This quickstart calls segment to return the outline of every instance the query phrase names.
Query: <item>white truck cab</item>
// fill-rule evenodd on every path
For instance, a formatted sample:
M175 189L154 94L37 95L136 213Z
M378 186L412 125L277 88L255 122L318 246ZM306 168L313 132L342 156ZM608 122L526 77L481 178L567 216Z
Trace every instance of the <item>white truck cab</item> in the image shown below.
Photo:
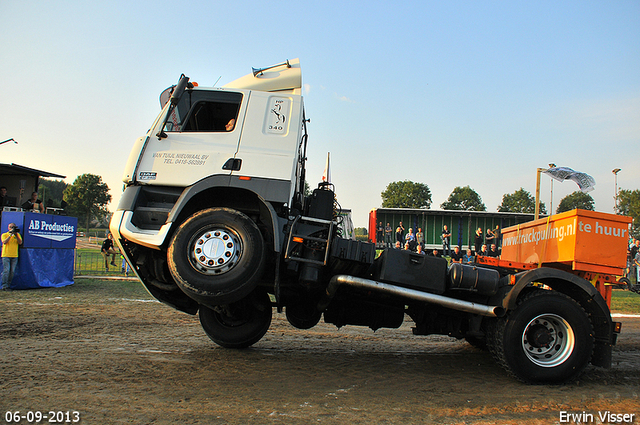
M151 292L170 288L173 280L180 280L180 266L166 261L166 253L170 249L178 227L203 210L217 208L210 217L225 208L242 215L257 228L273 253L281 250L284 226L290 208L301 207L304 188L304 151L306 147L306 127L301 89L302 85L299 59L293 59L281 64L261 69L219 88L204 88L192 83L183 75L178 84L164 91L161 97L162 110L145 136L136 141L129 156L123 177L126 188L109 227L140 277ZM204 263L192 258L201 275L220 276L248 257L246 242L235 236L232 259L219 256L229 255L229 251L218 250L215 237L207 245L209 252ZM191 247L189 256L196 258L195 248ZM173 304L173 296L162 299Z

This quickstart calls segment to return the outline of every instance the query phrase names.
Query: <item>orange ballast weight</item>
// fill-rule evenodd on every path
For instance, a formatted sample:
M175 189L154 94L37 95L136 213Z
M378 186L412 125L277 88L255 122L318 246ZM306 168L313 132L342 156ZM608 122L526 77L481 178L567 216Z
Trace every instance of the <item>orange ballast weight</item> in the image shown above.
M577 209L503 229L502 234L502 243L501 260L533 265L557 268L572 272L592 282L609 303L611 295L611 284L616 282L615 276L622 275L626 264L626 254L629 235L629 226L632 221L631 217L591 211Z

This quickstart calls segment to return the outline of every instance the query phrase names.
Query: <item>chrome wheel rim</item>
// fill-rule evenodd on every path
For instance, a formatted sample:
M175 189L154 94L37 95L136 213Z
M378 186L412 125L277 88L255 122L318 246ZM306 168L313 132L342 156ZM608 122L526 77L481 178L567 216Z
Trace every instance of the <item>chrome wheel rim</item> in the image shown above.
M189 254L190 260L195 269L204 274L221 274L230 270L237 264L242 252L242 244L240 238L233 232L228 229L216 228L199 232L193 237Z
M568 322L560 316L553 314L542 314L532 319L526 326L522 335L522 347L528 359L538 366L545 367L555 367L563 363L571 356L576 344L574 332Z

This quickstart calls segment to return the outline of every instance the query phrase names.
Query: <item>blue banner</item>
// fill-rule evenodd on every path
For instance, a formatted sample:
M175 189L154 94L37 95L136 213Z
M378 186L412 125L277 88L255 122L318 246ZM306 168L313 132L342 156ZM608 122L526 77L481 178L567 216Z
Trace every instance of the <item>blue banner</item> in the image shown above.
M24 289L48 287L59 287L73 284L75 250L77 226L77 218L28 212L2 211L1 233L7 232L9 223L15 223L19 229L24 242L19 250L17 269L11 285L11 289ZM0 271L3 265L0 261Z
M20 249L16 271L10 289L32 289L50 287L63 287L74 283L74 249L50 249L29 248L25 249ZM0 271L3 265L0 261Z
M24 239L24 248L75 248L76 242L77 222L77 218L73 217L61 216L26 212L24 215L24 228L22 232Z

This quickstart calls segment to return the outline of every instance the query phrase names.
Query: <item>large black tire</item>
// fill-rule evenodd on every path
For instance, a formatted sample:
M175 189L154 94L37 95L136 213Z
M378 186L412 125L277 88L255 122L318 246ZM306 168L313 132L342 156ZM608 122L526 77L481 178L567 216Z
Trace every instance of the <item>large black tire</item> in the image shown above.
M255 288L261 277L265 262L265 251L263 239L257 225L244 214L235 210L224 208L210 208L194 214L181 224L172 239L167 252L169 270L177 284L187 295L201 304L210 305L220 305L229 304L244 298Z
M199 313L199 318L204 331L212 341L221 346L227 348L240 349L248 347L259 341L269 329L272 317L272 309L270 299L267 293L259 288L245 298L232 304L212 307L200 306Z
M570 382L578 378L591 360L594 347L594 334L591 322L583 308L575 301L566 295L554 291L538 290L525 295L516 308L505 317L497 321L490 334L489 347L496 360L511 374L523 382L537 384L557 384Z

